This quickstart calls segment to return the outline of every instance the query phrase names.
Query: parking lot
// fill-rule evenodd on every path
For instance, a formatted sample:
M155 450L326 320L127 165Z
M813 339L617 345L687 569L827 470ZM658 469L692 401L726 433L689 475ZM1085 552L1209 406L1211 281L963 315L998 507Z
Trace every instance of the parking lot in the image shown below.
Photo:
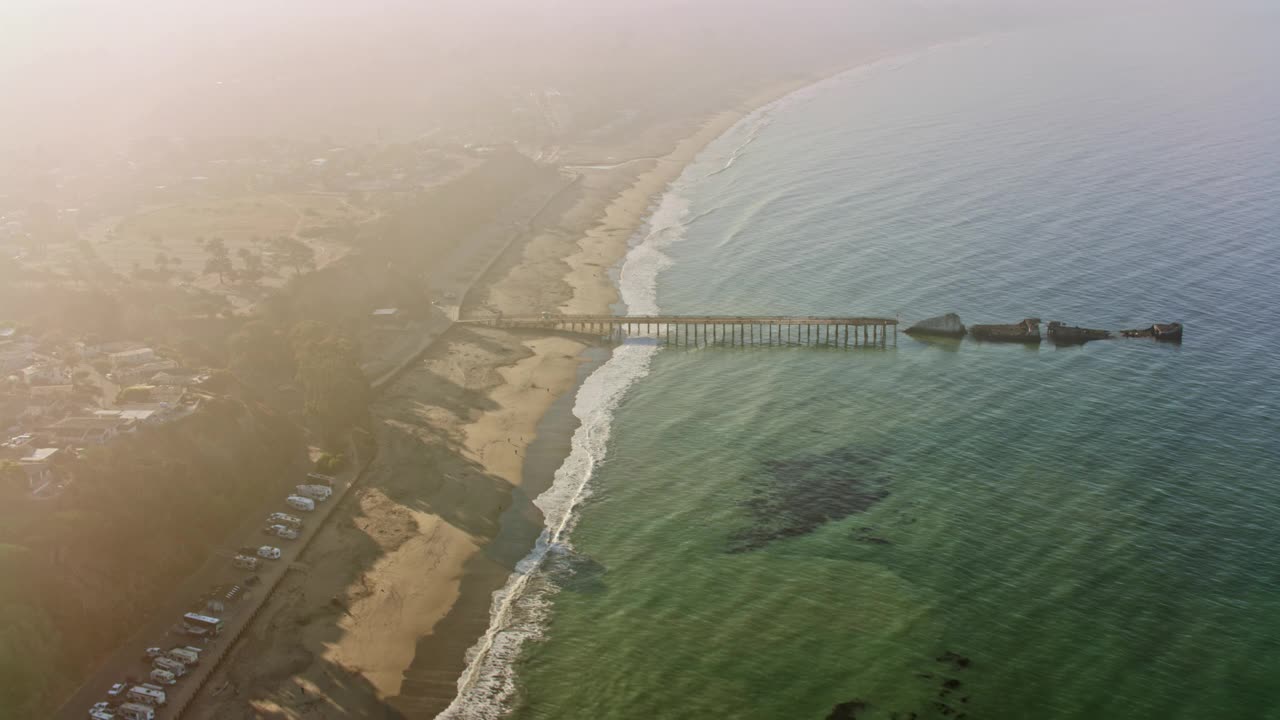
M232 537L236 542L220 549L174 593L171 602L146 622L103 663L55 716L60 720L84 720L95 703L106 700L109 687L130 677L139 682L148 682L153 662L146 654L148 648L168 649L190 645L202 649L200 660L172 685L164 687L167 703L156 710L156 718L175 719L190 702L287 572L301 570L294 562L355 483L368 458L356 458L354 449L347 455L356 459L332 480L332 497L316 503L314 512L304 512L285 504L285 494L247 519ZM297 539L288 540L262 533L270 512L286 513L304 521ZM221 630L216 637L199 638L183 632L183 616L191 611L221 619ZM240 548L256 548L266 545L280 548L282 557L277 560L260 559L255 570L237 568L233 560ZM207 602L215 592L222 600L221 611L210 609ZM300 471L295 484L313 483ZM234 600L225 599L226 592L238 586Z

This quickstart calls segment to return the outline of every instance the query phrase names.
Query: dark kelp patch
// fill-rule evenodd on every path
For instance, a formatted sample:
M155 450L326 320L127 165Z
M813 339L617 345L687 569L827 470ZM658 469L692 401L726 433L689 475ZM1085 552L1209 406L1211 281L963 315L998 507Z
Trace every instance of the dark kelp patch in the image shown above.
M937 718L948 718L952 720L972 720L969 712L971 697L963 691L964 682L956 676L971 667L971 659L951 650L946 650L942 655L935 658L935 662L944 665L947 672L940 671L937 667L931 672L916 672L915 676L922 684L922 694L926 695L921 701L921 706L913 710L899 709L887 711L889 720L933 720ZM859 714L871 708L871 703L862 699L857 699L835 705L826 720L857 719Z
M588 556L562 547L557 547L551 551L546 563L546 575L549 581L562 590L582 594L592 594L601 592L606 588L605 581L606 567Z
M752 485L751 496L741 504L750 514L750 526L731 536L729 552L742 552L757 549L775 540L809 534L826 523L864 512L888 496L889 475L884 466L885 452L858 448L844 448L832 452L792 459L764 461L761 472L744 480Z
M867 709L868 704L861 700L853 700L835 705L825 720L855 720Z

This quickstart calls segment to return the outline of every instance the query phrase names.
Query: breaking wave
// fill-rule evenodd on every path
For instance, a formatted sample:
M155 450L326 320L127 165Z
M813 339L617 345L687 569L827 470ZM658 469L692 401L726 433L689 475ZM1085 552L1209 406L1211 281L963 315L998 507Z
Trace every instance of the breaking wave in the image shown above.
M500 718L510 709L517 692L514 664L526 640L541 638L556 587L545 578L549 563L571 551L570 536L577 518L576 511L590 494L592 477L605 458L616 409L635 382L646 376L659 346L650 338L631 338L615 349L611 357L585 380L576 395L573 411L580 423L572 439L570 453L555 475L552 485L534 501L544 515L546 525L533 550L518 565L504 587L493 594L489 629L467 653L467 667L458 681L458 693L451 705L437 717L446 720L486 720ZM657 278L673 262L665 250L686 237L689 226L717 209L713 207L691 218L689 191L700 183L728 170L748 151L780 106L809 98L826 85L863 70L856 69L795 92L751 112L713 142L691 163L653 206L646 224L637 232L619 271L618 289L628 315L658 314Z

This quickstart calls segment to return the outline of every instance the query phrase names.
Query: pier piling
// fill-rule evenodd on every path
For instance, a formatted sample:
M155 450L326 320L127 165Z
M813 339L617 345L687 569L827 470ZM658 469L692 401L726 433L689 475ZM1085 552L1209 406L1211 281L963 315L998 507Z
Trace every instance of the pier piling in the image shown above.
M892 318L874 317L704 316L663 315L659 316L611 316L565 315L547 313L536 316L500 316L462 320L458 322L516 329L540 329L589 334L618 341L631 337L643 336L673 346L699 347L719 345L735 348L810 345L840 348L885 347L889 345L889 327L893 327L892 344L896 346L898 321ZM859 327L862 337L859 342Z

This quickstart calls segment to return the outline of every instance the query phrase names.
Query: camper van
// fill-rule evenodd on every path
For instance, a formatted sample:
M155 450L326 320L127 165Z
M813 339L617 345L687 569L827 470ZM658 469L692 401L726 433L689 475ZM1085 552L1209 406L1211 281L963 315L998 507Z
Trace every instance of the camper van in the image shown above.
M167 656L171 659L187 666L193 666L198 664L200 659L200 655L185 648L173 648L167 652Z
M127 720L153 720L156 716L155 711L151 706L135 703L127 703L120 706L117 710L118 716Z
M299 535L297 531L287 526L280 524L265 526L263 532L283 539L290 540L298 539Z
M315 501L309 498L303 497L296 495L292 495L286 498L286 503L295 509L306 512L311 512L315 510Z
M186 666L182 663L167 656L161 656L154 659L152 662L154 668L167 671L171 673L176 677L180 677L186 674L187 670Z
M297 495L312 499L318 502L322 502L328 499L332 494L332 489L324 485L299 485L296 487Z
M177 676L170 671L158 668L153 668L149 674L149 678L156 683L163 685L174 685L177 680Z
M233 562L236 568L250 570L254 570L258 567L258 562L257 558L237 554L234 558Z
M270 560L277 560L281 558L282 554L280 549L272 546L261 546L257 552L258 556Z
M146 684L133 687L126 693L125 697L126 701L131 702L150 705L161 706L167 702L167 694L157 685Z
M267 517L267 524L282 524L297 529L302 528L303 522L300 518L281 512L273 512Z

